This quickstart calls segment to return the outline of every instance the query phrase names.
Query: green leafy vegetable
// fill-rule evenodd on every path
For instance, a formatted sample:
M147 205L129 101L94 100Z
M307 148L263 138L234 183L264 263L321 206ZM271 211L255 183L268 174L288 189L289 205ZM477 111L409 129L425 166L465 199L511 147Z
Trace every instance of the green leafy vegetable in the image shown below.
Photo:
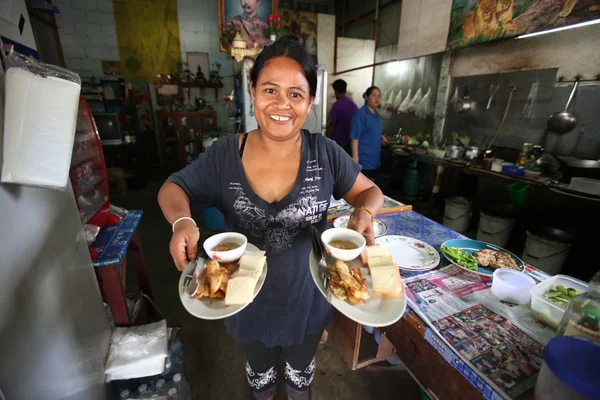
M478 263L476 258L471 254L459 248L448 247L446 246L442 246L441 251L453 260L457 264L466 268L470 270L478 270Z
M571 298L581 294L578 290L571 288L567 288L561 285L557 285L554 289L549 290L544 296L548 299L562 308L566 308Z

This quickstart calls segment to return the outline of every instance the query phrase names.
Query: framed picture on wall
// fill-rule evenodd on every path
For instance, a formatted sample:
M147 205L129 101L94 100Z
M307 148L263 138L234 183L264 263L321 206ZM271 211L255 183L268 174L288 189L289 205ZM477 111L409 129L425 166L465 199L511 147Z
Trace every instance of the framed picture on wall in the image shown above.
M192 74L197 75L199 71L198 72L198 67L200 67L200 71L204 74L205 77L208 77L210 72L209 54L204 52L187 52L187 61L189 70Z
M268 27L267 23L269 14L276 14L277 8L277 0L218 0L219 4L219 20L220 40L221 50L226 51L231 44L236 32L239 32L242 38L246 41L247 47L254 47L255 43L261 47L267 43L268 39L264 34L264 30Z

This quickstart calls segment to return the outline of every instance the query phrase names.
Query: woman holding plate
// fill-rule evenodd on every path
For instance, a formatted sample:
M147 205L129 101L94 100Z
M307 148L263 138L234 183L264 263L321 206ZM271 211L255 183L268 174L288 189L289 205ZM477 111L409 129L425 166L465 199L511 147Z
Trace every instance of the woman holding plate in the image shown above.
M190 260L196 260L199 231L191 217L190 206L217 207L224 213L226 230L243 233L256 246L266 250L269 269L264 286L252 303L238 313L226 319L228 330L247 359L246 370L247 378L256 399L271 399L275 396L278 357L284 353L286 392L290 399L310 399L310 387L315 371L315 354L322 332L333 316L331 306L321 294L312 280L309 269L312 223L321 231L325 230L330 197L343 198L356 208L348 227L362 233L368 244L374 244L373 219L383 204L383 195L377 186L360 172L360 166L332 141L321 135L301 130L315 97L317 86L317 70L312 57L296 39L288 36L265 48L258 56L250 75L250 90L259 129L244 134L231 135L218 141L189 166L171 176L161 189L158 198L163 213L174 229L170 250L177 268L182 271Z

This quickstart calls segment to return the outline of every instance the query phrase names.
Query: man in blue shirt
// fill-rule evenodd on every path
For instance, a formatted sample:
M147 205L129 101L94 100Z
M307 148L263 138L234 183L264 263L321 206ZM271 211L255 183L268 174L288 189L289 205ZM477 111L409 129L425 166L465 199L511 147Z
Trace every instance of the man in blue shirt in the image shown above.
M381 143L387 141L382 135L382 122L376 110L380 103L380 97L381 93L379 88L372 86L363 94L366 103L354 113L352 119L350 129L350 134L352 154L353 159L361 165L363 174L373 179L376 170L380 167L380 161Z

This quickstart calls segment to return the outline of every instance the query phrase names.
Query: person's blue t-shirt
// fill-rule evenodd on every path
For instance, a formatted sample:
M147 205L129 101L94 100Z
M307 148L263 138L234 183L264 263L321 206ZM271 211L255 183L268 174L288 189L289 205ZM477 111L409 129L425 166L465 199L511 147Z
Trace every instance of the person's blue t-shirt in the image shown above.
M350 139L358 140L359 163L364 170L374 170L380 168L381 137L383 129L381 120L376 111L374 115L365 104L357 110L353 115L350 130Z
M250 243L266 251L268 271L264 285L254 301L240 312L225 320L229 333L239 342L261 342L269 347L302 344L305 335L320 334L332 318L332 309L311 278L309 267L309 254L312 249L311 234L311 223L323 232L326 228L327 213L331 195L338 199L346 195L354 184L360 171L360 166L354 162L340 146L322 135L303 131L302 151L300 168L293 189L279 202L270 204L255 194L246 177L238 146L239 135L230 135L216 142L188 167L171 175L169 179L183 189L189 197L193 206L216 207L224 213L226 231L234 231L244 234Z

